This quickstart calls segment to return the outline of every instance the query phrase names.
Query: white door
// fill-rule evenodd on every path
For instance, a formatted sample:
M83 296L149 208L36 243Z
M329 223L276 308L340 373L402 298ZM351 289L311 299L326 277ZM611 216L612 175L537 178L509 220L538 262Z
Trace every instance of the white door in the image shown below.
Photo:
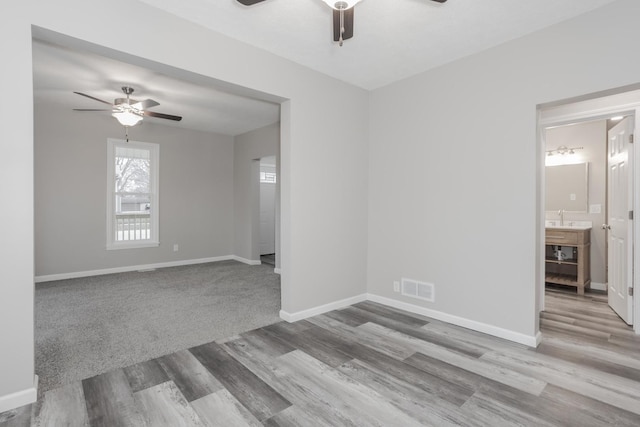
M271 254L275 254L275 193L276 187L275 183L260 183L260 255Z
M608 299L610 307L628 324L632 325L633 301L629 289L633 287L633 241L632 237L633 223L630 219L633 203L633 191L632 150L633 118L627 117L608 132L608 223L606 227L608 231Z

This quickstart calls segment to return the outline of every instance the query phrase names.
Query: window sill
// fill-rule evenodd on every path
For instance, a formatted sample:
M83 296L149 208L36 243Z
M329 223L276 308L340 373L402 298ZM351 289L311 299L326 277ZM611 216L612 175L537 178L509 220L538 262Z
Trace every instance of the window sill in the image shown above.
M144 242L120 242L107 244L106 249L109 250L132 249L144 248L159 247L159 241L146 241Z

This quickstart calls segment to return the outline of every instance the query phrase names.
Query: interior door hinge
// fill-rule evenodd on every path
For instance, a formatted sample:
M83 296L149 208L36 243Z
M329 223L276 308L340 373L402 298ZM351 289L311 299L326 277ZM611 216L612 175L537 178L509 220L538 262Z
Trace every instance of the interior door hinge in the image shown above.
M635 211L631 210L629 212L629 220L633 220L634 218L634 212Z
M629 286L628 291L629 296L633 296L634 295L634 291L632 290L635 288L630 287Z
M630 134L629 137L629 143L634 143L634 134Z

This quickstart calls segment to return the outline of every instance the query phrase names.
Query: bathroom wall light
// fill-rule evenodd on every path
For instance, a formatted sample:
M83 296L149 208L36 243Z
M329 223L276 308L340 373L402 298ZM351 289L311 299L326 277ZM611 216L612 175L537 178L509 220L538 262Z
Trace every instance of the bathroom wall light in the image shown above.
M623 119L625 117L623 116L617 116L613 117L609 120L614 121L618 121Z
M554 150L547 150L546 153L547 156L552 156L558 154L558 155L575 154L575 150L581 150L585 148L581 147L574 147L560 146Z

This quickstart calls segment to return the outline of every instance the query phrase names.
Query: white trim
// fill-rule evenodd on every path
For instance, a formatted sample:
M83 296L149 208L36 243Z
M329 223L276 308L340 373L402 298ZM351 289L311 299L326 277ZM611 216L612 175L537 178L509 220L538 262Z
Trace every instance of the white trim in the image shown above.
M0 396L0 413L14 409L18 408L25 405L36 402L37 398L38 376L34 374L33 386L26 389L3 396Z
M356 296L333 302L319 306L293 313L289 313L282 310L280 312L280 318L288 322L294 322L335 310L347 307L354 304L367 300L367 294L362 294Z
M541 332L539 331L538 330L535 337L536 347L538 347L541 342L543 337Z
M235 255L227 255L223 256L195 259L173 261L149 264L127 266L104 269L64 273L39 276L35 276L36 283L87 277L126 272L146 270L151 270L161 268L190 265L214 262L230 260L234 260L249 265L261 265L260 261L249 260Z
M145 270L150 270L158 268L172 267L230 260L235 260L239 261L235 255L228 255L224 256L196 259L174 261L150 264L119 267L104 269L85 271L37 276L34 278L36 283L70 279L126 272Z
M281 274L281 269L279 268L274 268L274 273L277 274Z
M250 265L260 265L263 263L259 260L252 260L234 255L233 254L232 259Z
M536 347L539 342L537 335L527 335L465 318L411 304L373 294L367 294L367 299L371 301L413 313L418 314L476 331L532 347Z
M133 241L119 242L115 242L111 245L107 244L106 250L116 250L131 249L135 249L153 247L157 247L161 244L156 241L150 241L144 240L146 241Z
M590 285L590 289L601 291L607 291L607 285L603 283L595 282L591 282Z
M411 313L418 314L483 333L532 347L537 347L542 338L542 334L538 332L534 335L527 335L453 315L404 302L368 293L359 295L319 306L293 313L288 313L281 309L279 317L288 322L294 322L335 310L347 307L354 304L367 300L403 310Z

